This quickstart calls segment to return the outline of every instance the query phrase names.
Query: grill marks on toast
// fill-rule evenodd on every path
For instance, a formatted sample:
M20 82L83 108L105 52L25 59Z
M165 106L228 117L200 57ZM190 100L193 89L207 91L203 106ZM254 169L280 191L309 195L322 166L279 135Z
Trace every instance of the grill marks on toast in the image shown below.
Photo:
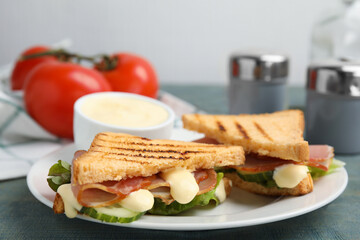
M111 159L122 156L123 157L125 157L125 158L121 158L122 161L134 162L135 161L136 162L149 164L150 162L141 161L137 159L132 160L126 159L127 158L126 157L135 158L145 158L161 160L161 159L180 160L186 160L190 158L188 157L184 157L162 156L148 155L139 153L137 154L130 154L122 152L105 152L106 153L102 155L102 159ZM93 150L93 152L105 153L103 150Z
M266 132L258 123L254 121L253 123L257 130L267 139L271 141L273 141L273 140Z
M99 153L102 155L97 158L104 160L117 159L120 157L122 158L118 160L120 160L124 162L138 163L141 164L148 164L152 163L147 161L143 161L140 159L127 159L126 156L127 156L126 154L116 153L104 153L104 151L98 150L94 150L91 152L95 153ZM130 156L133 157L138 157L140 156ZM142 158L144 158L145 157L140 157ZM129 155L128 157L130 157Z
M101 134L96 135L91 145L90 149L73 161L73 182L76 184L83 184L107 181L118 181L122 179L140 176L150 176L171 168L183 168L192 171L199 169L209 169L218 166L239 165L245 162L244 150L240 147L233 146L215 145L169 140L149 140L127 134L106 132Z
M186 147L188 149L195 148L199 148L199 146L195 146L191 144L187 144L184 142L186 144L179 144L159 143L153 143L151 139L143 138L135 136L130 136L126 138L131 139L135 140L134 141L124 140L124 138L111 136L111 137L104 133L100 133L102 134L98 134L99 138L97 138L97 141L102 141L106 143L121 144L130 145L128 146L135 145L149 147L149 146L154 147L158 147L175 148L182 148ZM210 145L202 145L201 148L214 148L214 146ZM150 141L148 142L143 142L144 139ZM106 138L101 138L101 136L105 136ZM220 147L226 147L224 146L217 146ZM108 138L109 136L111 139Z
M134 145L139 146L150 147L148 146L155 147L165 147L166 149L173 148L177 149L186 147L188 149L197 149L200 147L195 145L189 144L177 145L173 144L169 144L165 143L166 144L154 143L148 143L132 141L133 142L127 141L118 141L114 140L104 139L98 138L97 141L101 141L108 144L109 145L108 143L112 143L117 145L120 144L130 146ZM210 145L202 145L201 148L214 148L214 146ZM190 153L195 151L190 150L182 151L184 152L188 152ZM216 147L225 147L227 146L223 146L220 145ZM200 152L201 151L197 151L195 152ZM209 150L205 151L208 152L208 151ZM178 152L180 151L175 151Z
M261 134L262 137L272 142L275 140L265 131L265 130L258 122L254 121L247 123L250 124L252 123L254 127L253 129ZM228 133L227 128L231 129L231 126L228 126L226 120L225 122L220 119L216 117L214 117L217 128L221 133L226 134ZM241 126L240 122L235 120L234 123L238 132L243 138L247 140L251 140L251 138L248 133L245 129L246 129L242 124ZM249 127L251 126L247 126L245 127ZM277 126L278 128L280 127L278 126Z
M196 148L196 146L188 145L183 145L165 144L156 144L152 143L136 142L121 142L114 140L109 140L99 139L100 141L104 141L104 142L117 144L120 143L128 145L146 146L147 148L148 146L155 147L164 147L185 148L183 147L192 148ZM201 146L204 148L211 148L214 146L209 146L205 145L207 146Z
M100 152L104 153L124 156L131 157L151 158L160 159L185 160L189 159L189 157L185 155L190 154L192 154L209 153L214 151L188 151L166 150L157 150L141 149L137 149L122 147L111 147L99 145L93 145L93 147L98 148L100 148L100 150L94 150L94 152ZM179 157L171 156L173 155L168 156L156 155L153 154L163 154L165 153L170 154L174 153L174 154L179 155ZM126 152L130 152L131 153L126 153ZM149 155L152 154L154 155Z
M230 145L240 145L248 152L252 152L264 154L274 157L285 159L290 159L301 162L308 161L308 144L303 137L304 118L303 113L299 110L288 110L269 114L261 114L251 115L247 114L233 115L228 115L186 114L182 116L185 129L199 132L205 134L207 137L215 139L219 142ZM226 131L220 131L217 121L219 121Z
M242 135L245 139L250 140L250 138L245 129L239 122L235 121L234 123L236 127L237 128L239 133L241 134L239 135Z
M234 121L234 125L235 125L238 132L243 138L247 140L251 140L251 138L245 129L238 121ZM274 141L261 125L259 124L255 121L252 122L256 130L265 138L270 141ZM217 120L216 123L218 127L218 128L221 132L226 133L227 131L224 124L219 120Z
M221 132L226 132L226 129L225 128L220 121L216 121L218 128Z
M122 147L111 147L97 144L93 146L96 147L97 147L114 149L128 151L136 152L151 153L175 153L179 154L184 155L191 153L207 153L211 151L186 151L168 150L161 150L143 149L137 149Z
M146 142L143 141L144 139L140 137L129 137L127 141L122 141L122 139L107 135L103 133L92 143L92 152L103 153L102 159L116 158L120 160L131 162L145 163L149 164L150 162L139 161L142 159L161 160L187 160L191 157L188 155L201 154L213 153L217 150L210 148L214 148L214 146L204 145L202 150L191 150L194 149L199 149L199 146L197 146L186 144L172 144L166 143L162 144L160 143ZM185 146L187 150L183 150Z
M127 157L132 159L134 159L129 161L132 161L138 162L140 161L136 158L145 159L168 160L186 160L190 158L189 156L186 156L186 153L173 151L156 151L158 150L149 151L141 149L124 148L112 147L106 147L99 145L94 145L94 149L92 151L94 152L105 153L103 157L104 158L116 158L121 157L121 160L126 160ZM177 156L171 155L166 155L163 153L175 153L176 155Z

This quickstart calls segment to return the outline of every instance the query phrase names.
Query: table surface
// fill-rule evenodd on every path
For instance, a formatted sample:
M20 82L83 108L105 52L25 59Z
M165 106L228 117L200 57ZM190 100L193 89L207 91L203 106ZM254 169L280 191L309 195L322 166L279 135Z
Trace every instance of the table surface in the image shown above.
M341 155L336 158L346 162L346 167L349 177L349 183L343 194L333 202L317 210L301 216L277 222L254 226L221 230L184 232L135 229L123 227L117 227L85 221L78 219L69 219L64 215L54 215L51 209L34 198L27 187L25 178L4 181L0 181L0 239L53 239L82 238L89 239L93 238L102 239L110 238L125 239L218 239L222 237L238 239L354 239L360 239L360 162L360 155L351 155L345 156ZM227 103L225 86L164 86L162 89L194 104L201 109L214 114L227 113ZM300 88L289 88L289 94L290 98L288 103L290 107L304 106L304 91Z

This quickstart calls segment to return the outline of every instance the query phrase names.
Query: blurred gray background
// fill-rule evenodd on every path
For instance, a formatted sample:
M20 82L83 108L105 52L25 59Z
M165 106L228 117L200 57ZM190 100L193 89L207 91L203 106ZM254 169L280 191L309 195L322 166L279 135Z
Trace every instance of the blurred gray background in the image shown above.
M174 84L227 84L227 63L229 55L236 50L253 49L267 49L287 53L291 59L290 85L304 85L306 67L309 62L310 38L312 26L327 10L335 9L340 4L340 0L251 0L147 0L64 0L60 1L50 0L0 0L0 65L10 63L27 47L38 44L52 44L66 38L72 39L71 50L86 54L109 53L121 51L139 54L150 60L156 69L161 83Z

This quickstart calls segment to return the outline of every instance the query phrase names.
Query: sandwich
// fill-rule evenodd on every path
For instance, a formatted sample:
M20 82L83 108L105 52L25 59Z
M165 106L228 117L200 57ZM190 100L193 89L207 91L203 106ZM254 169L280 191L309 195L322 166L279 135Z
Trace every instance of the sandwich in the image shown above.
M303 195L313 191L313 177L319 177L329 173L329 169L333 169L342 165L340 162L333 160L334 155L332 147L326 145L316 146L309 146L308 142L303 139L304 121L303 111L298 110L288 110L267 114L250 115L246 114L238 115L219 115L187 114L182 117L184 128L206 134L205 138L197 141L215 144L219 143L230 145L242 146L246 154L246 159L245 164L220 169L225 172L225 176L231 179L236 187L258 194L279 196L280 195Z
M61 160L50 168L48 181L49 185L56 193L53 207L54 213L64 213L71 218L80 213L107 222L113 222L128 223L136 220L146 213L162 215L173 215L197 206L204 206L213 201L216 205L224 201L231 188L229 179L223 178L223 173L216 173L213 167L225 167L231 165L241 165L245 159L243 148L239 146L229 146L167 140L152 140L127 134L104 132L96 135L88 151L76 151L71 165Z

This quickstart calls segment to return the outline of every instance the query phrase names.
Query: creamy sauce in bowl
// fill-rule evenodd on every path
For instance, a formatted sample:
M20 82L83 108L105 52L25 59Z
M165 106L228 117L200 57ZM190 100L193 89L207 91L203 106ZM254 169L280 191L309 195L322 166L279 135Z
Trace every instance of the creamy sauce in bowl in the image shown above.
M77 149L87 149L91 146L91 142L98 133L103 132L107 132L124 133L151 139L170 139L175 119L175 114L173 110L164 103L155 99L131 93L113 92L99 92L83 96L77 100L74 106L74 141Z
M100 96L98 97L88 98L81 104L81 112L86 116L92 119L103 123L123 127L138 128L155 126L164 122L170 117L168 111L161 106L148 101L127 97L105 96Z

